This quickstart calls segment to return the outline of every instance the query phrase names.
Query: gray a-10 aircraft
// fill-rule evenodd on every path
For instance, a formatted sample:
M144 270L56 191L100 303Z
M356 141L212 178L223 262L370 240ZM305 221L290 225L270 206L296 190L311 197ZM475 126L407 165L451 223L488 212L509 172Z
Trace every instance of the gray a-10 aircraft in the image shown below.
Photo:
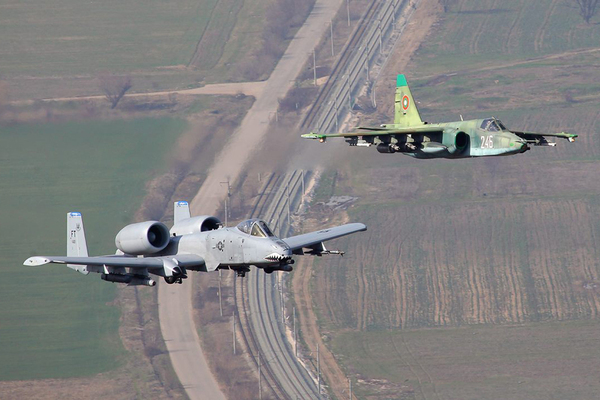
M187 276L187 270L210 272L219 269L233 269L243 278L253 265L269 273L276 271L292 271L293 256L306 254L320 256L326 254L344 254L340 251L327 250L322 242L368 229L363 223L353 223L282 239L277 238L262 219L250 219L242 222L235 227L224 227L216 217L210 216L191 217L188 203L184 201L174 202L174 224L170 230L160 221L148 221L127 225L116 236L115 243L118 250L115 255L88 257L87 247L81 213L71 212L67 214L67 256L33 256L24 261L25 266L38 266L50 263L64 264L85 275L91 272L101 273L101 280L136 285L156 286L156 282L148 274L161 275L168 284L181 283Z

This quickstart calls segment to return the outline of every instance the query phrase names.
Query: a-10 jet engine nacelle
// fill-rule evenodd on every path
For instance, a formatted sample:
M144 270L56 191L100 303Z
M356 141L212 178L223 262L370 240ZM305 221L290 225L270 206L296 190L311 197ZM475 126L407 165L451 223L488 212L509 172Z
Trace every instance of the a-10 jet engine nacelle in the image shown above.
M212 216L197 216L181 220L174 225L173 226L170 231L171 236L179 236L198 233L213 230L219 229L223 226L221 221L217 218Z
M156 221L147 221L128 225L121 230L117 235L115 239L115 244L117 248L125 254L136 255L150 255L161 251L170 243L169 230L163 223Z

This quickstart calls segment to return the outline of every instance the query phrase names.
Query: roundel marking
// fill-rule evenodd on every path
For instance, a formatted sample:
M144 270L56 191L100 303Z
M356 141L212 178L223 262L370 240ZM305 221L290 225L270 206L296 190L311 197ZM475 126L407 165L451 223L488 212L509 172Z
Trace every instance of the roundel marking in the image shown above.
M406 94L402 99L402 106L404 110L407 110L409 106L410 100L409 102L409 98Z

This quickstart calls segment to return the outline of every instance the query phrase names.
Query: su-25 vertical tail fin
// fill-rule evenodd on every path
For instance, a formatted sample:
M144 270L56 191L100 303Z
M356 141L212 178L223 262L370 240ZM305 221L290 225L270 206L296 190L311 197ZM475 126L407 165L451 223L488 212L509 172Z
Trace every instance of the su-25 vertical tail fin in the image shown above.
M88 252L84 229L81 212L69 212L67 215L67 257L88 257ZM85 275L89 273L86 265L67 264L68 267L77 271Z
M420 115L404 75L401 74L397 76L397 83L395 97L395 107L394 124L397 128L423 125Z

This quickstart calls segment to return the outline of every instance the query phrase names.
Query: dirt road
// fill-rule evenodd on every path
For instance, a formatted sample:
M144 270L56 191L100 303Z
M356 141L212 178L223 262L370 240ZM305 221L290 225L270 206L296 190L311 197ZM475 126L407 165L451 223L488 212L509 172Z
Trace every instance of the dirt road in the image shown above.
M343 0L318 0L303 27L299 30L268 80L264 84L262 92L256 94L256 100L237 130L233 132L229 141L217 157L204 183L192 201L191 206L192 215L215 214L221 201L227 193L227 187L220 183L229 180L233 184L239 176L247 160L258 148L268 129L269 115L278 108L278 99L284 96L291 87L313 49L329 28L329 21L333 19ZM192 318L192 274L187 283L180 286L159 285L159 312L161 328L174 369L191 400L200 399L224 399L202 353L198 336Z
M124 98L148 97L156 97L174 95L231 95L242 94L257 97L262 95L264 88L268 81L261 81L257 82L227 83L211 84L197 88L177 90L139 93L133 93L125 95ZM91 95L87 96L63 97L42 99L42 101L53 102L95 100L101 100L106 97L103 95ZM37 100L19 100L10 103L15 105L32 104Z

